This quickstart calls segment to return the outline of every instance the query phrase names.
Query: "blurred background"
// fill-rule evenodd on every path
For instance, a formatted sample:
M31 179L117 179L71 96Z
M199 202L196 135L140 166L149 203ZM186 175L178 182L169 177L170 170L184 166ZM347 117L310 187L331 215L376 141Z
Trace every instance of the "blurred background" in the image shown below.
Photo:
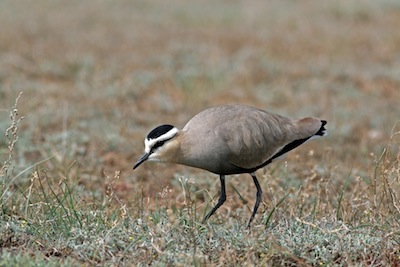
M24 117L19 127L18 144L15 150L15 173L48 158L53 157L40 165L55 179L63 178L72 167L76 172L76 178L83 187L101 189L107 176L113 176L115 171L121 171L115 191L121 199L132 201L133 192L141 192L152 204L160 192L177 192L169 195L174 199L182 193L177 176L190 177L198 190L208 188L212 197L218 195L219 182L216 175L186 167L146 163L133 173L132 165L143 152L143 139L152 128L160 124L169 123L181 128L195 114L208 107L230 103L246 104L292 117L315 116L328 120L329 136L309 143L291 153L287 158L260 172L272 176L263 181L264 186L276 183L284 191L312 176L329 177L332 183L342 184L349 174L368 180L376 162L389 140L400 114L400 2L395 0L337 1L156 1L43 1L0 1L0 132L4 133L10 124L9 111L19 93L23 92L18 105L19 115ZM229 183L250 199L255 192L250 177L232 176ZM0 159L4 161L7 155L7 139L0 136ZM226 208L233 208L239 200L235 195Z

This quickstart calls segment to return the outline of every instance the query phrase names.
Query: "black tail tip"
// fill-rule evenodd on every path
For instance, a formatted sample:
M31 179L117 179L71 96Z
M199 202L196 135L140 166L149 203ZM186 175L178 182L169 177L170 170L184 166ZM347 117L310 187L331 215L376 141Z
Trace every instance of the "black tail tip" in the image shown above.
M326 128L324 127L327 123L327 121L325 120L321 120L321 126L317 133L315 134L321 136L326 136L328 134Z

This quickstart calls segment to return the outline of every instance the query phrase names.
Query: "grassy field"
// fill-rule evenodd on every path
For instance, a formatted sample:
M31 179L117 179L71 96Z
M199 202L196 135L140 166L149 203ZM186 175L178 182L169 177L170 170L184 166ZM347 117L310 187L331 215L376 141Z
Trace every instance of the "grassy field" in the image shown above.
M126 1L24 1L0 1L0 266L134 266L138 265L199 266L266 266L400 266L400 34L400 3L394 0L338 1ZM293 117L316 116L327 120L329 136L310 142L290 153L286 158L257 172L264 193L263 200L250 231L245 228L255 199L255 187L249 175L229 176L227 180L227 201L205 225L200 222L202 218L219 197L219 180L216 175L189 167L147 163L132 172L133 164L143 152L143 140L149 130L160 124L169 123L181 128L194 115L205 108L226 103L247 104Z

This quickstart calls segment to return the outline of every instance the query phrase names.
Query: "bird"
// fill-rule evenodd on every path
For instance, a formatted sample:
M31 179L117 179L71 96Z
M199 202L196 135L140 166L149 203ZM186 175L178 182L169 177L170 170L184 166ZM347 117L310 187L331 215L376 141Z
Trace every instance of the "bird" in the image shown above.
M326 125L327 121L315 117L291 118L271 112L246 105L231 104L208 108L194 116L181 130L170 124L163 124L150 131L144 141L145 148L143 154L134 165L133 169L139 167L143 162L148 161L180 164L205 170L215 174L219 175L221 187L220 194L217 204L205 216L202 223L206 222L226 200L225 176L230 175L246 173L250 174L257 189L255 202L251 216L247 224L248 229L256 214L262 198L262 190L255 173L259 169L268 165L277 159L310 139L327 135Z

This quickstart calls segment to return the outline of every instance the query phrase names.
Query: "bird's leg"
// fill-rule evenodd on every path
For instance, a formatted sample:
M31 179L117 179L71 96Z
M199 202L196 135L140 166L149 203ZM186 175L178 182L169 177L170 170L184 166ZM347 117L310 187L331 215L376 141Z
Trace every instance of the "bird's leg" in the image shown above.
M224 203L226 199L225 182L225 177L224 175L220 175L221 189L221 190L220 196L218 202L215 206L204 218L202 222L204 223L205 221L209 219L220 206Z
M250 228L250 225L252 221L253 220L256 213L260 204L262 195L262 190L256 176L254 172L250 174L251 175L256 186L257 190L256 196L256 200L252 214L247 225L247 228Z

